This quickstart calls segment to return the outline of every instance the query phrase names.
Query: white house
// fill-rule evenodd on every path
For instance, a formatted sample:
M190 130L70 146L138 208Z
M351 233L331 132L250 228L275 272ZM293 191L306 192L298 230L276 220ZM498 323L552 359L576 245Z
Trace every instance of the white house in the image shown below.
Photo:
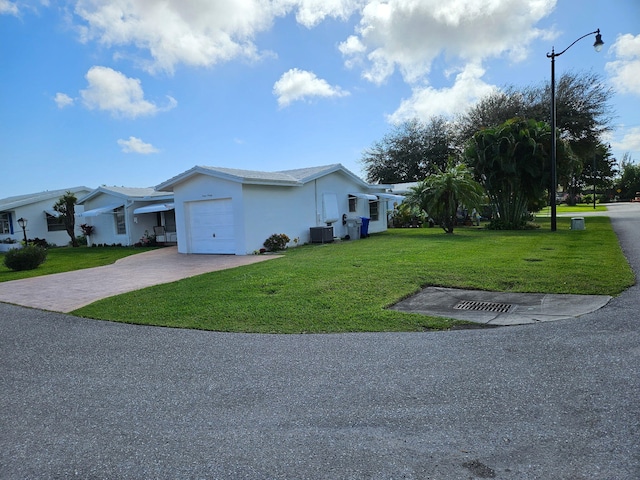
M50 244L62 246L67 244L70 240L64 225L58 215L53 209L54 204L69 191L77 197L87 194L92 189L82 186L65 189L47 191L0 199L0 245L4 246L9 245L1 242L14 240L18 242L24 239L25 233L28 239L33 239L37 238L44 239ZM27 222L24 232L18 223L19 218ZM81 230L76 226L76 234L81 235ZM83 207L78 207L77 212L81 212Z
M159 242L167 243L176 241L175 231L176 227L174 211L173 196L172 192L158 191L152 188L109 187L101 186L78 200L78 204L84 205L84 211L79 217L79 223L91 225L94 229L89 238L91 244L122 245L128 246L141 242L144 237L156 235Z
M286 234L291 240L296 239L301 243L330 241L335 237L358 237L356 228L362 217L369 219L368 233L376 233L387 229L387 203L402 197L385 193L385 186L368 184L340 164L275 172L253 171L201 166L196 166L157 186L157 190L172 191L174 196L178 251L183 253L244 255L259 250L267 238L273 234Z

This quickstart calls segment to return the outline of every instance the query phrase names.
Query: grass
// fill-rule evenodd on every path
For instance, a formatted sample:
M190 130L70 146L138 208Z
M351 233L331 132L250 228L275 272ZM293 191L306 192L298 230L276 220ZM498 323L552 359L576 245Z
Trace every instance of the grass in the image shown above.
M455 324L453 320L387 310L387 307L429 285L500 291L617 295L635 282L634 275L622 253L608 217L588 217L585 231L570 231L570 218L558 218L558 232L549 232L549 219L539 219L542 229L536 230L505 232L471 228L459 228L454 235L446 235L439 229L394 229L360 241L304 246L288 250L282 258L239 268L211 273L102 300L73 312L79 316L132 323L233 332L289 333L381 331L412 331L447 328Z
M112 264L120 258L150 250L152 248L136 247L99 247L94 248L84 247L73 248L71 247L49 248L46 261L36 269L17 272L12 271L5 266L3 261L0 260L0 282L70 271ZM0 253L0 258L4 256Z
M574 206L562 205L557 205L556 210L557 214L568 213L594 212L602 212L607 211L607 207L604 205L600 205L596 204L596 208L594 209L592 204L578 204ZM546 216L550 215L551 211L551 207L547 206L540 211L538 215Z

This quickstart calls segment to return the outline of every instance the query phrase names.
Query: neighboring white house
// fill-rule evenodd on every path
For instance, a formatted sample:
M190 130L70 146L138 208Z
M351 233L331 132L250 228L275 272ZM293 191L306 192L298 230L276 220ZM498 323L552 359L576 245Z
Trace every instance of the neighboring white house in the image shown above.
M8 239L19 241L23 240L25 232L28 240L37 238L44 239L51 244L60 246L68 244L70 239L61 220L58 215L53 209L54 204L64 195L68 192L73 193L77 198L86 194L92 189L82 186L65 189L48 191L0 199L0 243ZM27 220L25 231L18 224L19 219ZM80 236L81 232L76 221L76 234ZM78 207L75 213L82 212L82 207Z
M292 240L297 239L300 244L312 242L312 228L317 240L323 241L352 234L355 223L363 217L369 219L368 233L384 232L387 228L387 204L402 198L385 192L385 186L368 184L340 164L324 166L276 172L265 172L201 166L196 166L157 186L157 190L172 191L174 196L178 251L183 253L244 255L259 250L267 238L273 234L285 234Z
M152 188L106 187L101 186L78 200L78 204L84 205L84 212L79 216L78 223L94 226L94 230L89 238L90 244L121 245L129 246L141 242L143 237L157 235L160 242L175 242L175 235L176 227L173 200L173 194L169 192L158 191Z

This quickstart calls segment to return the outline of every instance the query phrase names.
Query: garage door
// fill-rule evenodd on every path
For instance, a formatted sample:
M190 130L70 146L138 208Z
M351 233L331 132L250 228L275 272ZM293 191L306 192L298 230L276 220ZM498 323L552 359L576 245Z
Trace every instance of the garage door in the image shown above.
M186 203L188 215L189 231L189 252L204 254L235 254L234 219L231 199L218 199L216 200L196 201Z

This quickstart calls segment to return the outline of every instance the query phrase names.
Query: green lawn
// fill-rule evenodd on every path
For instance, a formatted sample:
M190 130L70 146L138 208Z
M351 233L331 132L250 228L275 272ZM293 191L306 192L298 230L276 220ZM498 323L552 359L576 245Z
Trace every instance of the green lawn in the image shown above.
M557 205L556 210L557 214L568 213L595 212L602 212L607 211L607 207L603 205L596 204L596 207L594 211L593 204L578 204L574 206L562 205ZM551 211L551 207L547 206L537 213L542 216L546 216L550 215Z
M608 217L587 217L585 231L570 231L570 218L558 218L558 232L549 232L549 219L539 219L542 228L536 230L504 232L473 228L459 228L454 235L446 235L439 229L396 229L362 240L291 248L279 259L224 271L215 272L106 299L77 310L73 314L94 318L134 323L235 332L295 333L310 332L415 331L427 328L449 328L456 321L386 310L388 306L428 285L503 291L617 295L635 282L634 276L622 253Z
M36 269L25 271L15 272L7 268L2 260L4 254L0 254L0 282L70 271L93 267L108 265L113 263L120 258L150 250L152 248L136 247L97 247L95 248L83 247L74 248L70 247L61 247L49 249L46 261Z

